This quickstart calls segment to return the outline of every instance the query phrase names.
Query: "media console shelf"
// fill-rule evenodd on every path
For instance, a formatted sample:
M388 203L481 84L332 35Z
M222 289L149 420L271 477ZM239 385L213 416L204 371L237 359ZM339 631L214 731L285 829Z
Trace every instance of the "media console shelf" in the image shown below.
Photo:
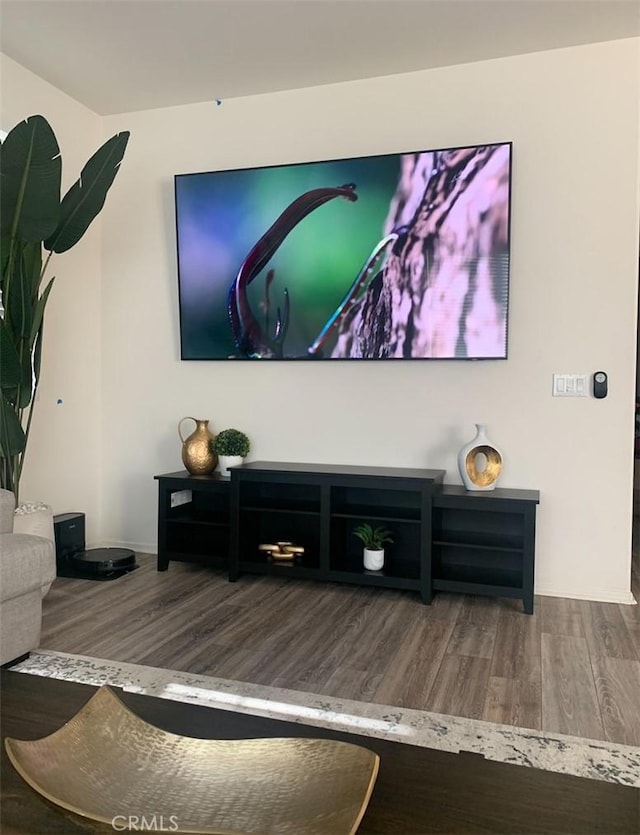
M522 599L525 613L533 614L535 535L536 506L539 502L539 491L500 488L485 492L471 492L460 486L445 485L433 496L433 533L431 563L432 587L434 591L461 592Z
M444 471L360 466L344 466L265 462L252 462L231 470L231 546L229 578L233 581L243 572L268 574L419 591L425 603L431 600L429 568L432 493L443 480ZM352 533L355 527L366 522L374 526L381 525L391 530L394 542L385 547L385 567L379 571L364 570L362 558L362 542ZM291 541L304 547L304 555L289 563L270 559L257 546L280 540Z
M430 603L435 592L467 593L521 599L526 613L533 613L536 508L539 502L538 490L497 489L485 492L468 492L462 486L443 485L444 470L265 462L251 462L231 470L231 479L178 472L158 476L158 571L166 570L171 560L198 561L211 566L228 568L229 580L234 581L244 572L418 591L424 603ZM362 544L352 531L362 523L389 528L395 541L385 546L385 565L381 571L368 571L363 567ZM267 556L258 545L288 540L304 547L304 554L291 561L278 561Z
M158 546L157 571L166 571L171 560L203 563L211 566L227 568L230 543L229 523L230 519L229 494L230 482L216 473L206 476L196 476L184 471L154 476L158 483Z

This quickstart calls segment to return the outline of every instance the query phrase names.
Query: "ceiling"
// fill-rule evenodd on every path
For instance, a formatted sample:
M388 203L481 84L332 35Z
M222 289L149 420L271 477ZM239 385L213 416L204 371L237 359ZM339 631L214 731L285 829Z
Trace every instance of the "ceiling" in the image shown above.
M302 88L640 35L640 0L0 0L0 48L4 53L101 115Z

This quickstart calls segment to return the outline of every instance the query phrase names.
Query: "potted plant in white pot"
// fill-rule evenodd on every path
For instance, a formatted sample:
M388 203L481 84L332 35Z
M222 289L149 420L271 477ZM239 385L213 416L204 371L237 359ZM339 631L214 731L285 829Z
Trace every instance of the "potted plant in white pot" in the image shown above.
M104 205L106 195L118 172L129 138L127 130L114 135L98 149L85 165L79 178L61 199L61 154L54 132L44 116L33 115L16 125L2 141L0 159L0 240L1 244L0 301L0 486L14 493L19 501L19 486L30 429L40 372L45 308L54 280L50 279L42 290L45 273L53 254L68 251L79 241Z
M213 450L218 456L221 476L227 477L230 476L229 467L240 465L250 450L250 442L248 436L241 431L233 428L223 430L217 434L213 442Z
M390 531L383 527L372 527L369 523L364 523L354 528L353 532L364 544L363 558L364 562L364 568L368 570L379 570L383 568L384 564L384 544L394 542Z

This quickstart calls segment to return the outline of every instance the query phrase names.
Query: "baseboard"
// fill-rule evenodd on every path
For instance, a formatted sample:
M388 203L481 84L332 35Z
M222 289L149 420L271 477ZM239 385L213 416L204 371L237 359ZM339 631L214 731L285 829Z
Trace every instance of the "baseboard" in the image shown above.
M603 592L600 590L592 592L577 593L565 590L550 589L543 587L536 587L535 591L535 595L554 597L592 601L596 602L613 603L627 605L638 605L631 591L625 592Z

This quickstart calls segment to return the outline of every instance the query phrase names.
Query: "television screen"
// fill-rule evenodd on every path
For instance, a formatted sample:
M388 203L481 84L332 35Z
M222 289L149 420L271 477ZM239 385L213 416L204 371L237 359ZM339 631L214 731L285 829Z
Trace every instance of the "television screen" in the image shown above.
M506 359L509 273L511 142L265 167L175 175L175 190L182 359L322 360L331 359Z

